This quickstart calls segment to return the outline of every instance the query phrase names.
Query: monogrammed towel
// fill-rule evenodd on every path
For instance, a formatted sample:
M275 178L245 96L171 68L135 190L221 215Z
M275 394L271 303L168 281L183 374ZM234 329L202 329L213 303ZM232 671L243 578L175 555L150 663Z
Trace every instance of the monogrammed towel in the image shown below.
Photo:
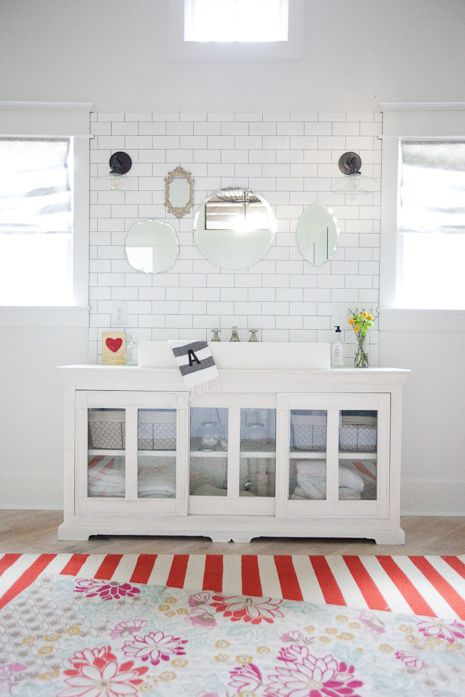
M219 380L219 375L211 350L206 341L196 340L185 341L181 340L169 340L169 344L174 354L179 369L185 385L193 392L200 391L198 392L207 391L217 388Z

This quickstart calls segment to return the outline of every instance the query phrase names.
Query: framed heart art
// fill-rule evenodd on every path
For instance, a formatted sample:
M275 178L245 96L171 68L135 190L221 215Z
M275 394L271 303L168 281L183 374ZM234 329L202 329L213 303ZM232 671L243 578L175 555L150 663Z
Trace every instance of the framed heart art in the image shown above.
M101 359L101 363L105 365L121 365L126 363L126 337L124 332L102 332Z

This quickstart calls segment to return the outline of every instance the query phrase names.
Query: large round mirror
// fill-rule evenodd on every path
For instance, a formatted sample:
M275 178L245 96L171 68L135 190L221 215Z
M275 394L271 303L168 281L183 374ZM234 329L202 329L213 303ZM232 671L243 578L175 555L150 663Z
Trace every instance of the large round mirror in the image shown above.
M299 220L296 233L297 243L301 253L306 260L317 266L321 265L330 260L335 251L339 234L339 229L337 220L329 210L320 204L314 204L307 207L303 212Z
M170 269L175 262L178 252L178 244L174 228L170 224L157 220L146 220L134 224L130 229L125 244L125 250L127 259L130 265L137 270L147 273L158 273Z
M194 225L197 243L201 251L208 260L220 267L228 269L243 269L254 265L264 257L272 246L276 231L276 219L269 203L261 196L245 189L230 188L218 191L209 197L201 206L197 212Z

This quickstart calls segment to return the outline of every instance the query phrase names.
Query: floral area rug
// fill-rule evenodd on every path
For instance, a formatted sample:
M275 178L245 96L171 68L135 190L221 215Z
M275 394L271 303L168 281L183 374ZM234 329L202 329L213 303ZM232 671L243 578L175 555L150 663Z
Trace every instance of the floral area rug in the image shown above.
M331 606L251 596L231 595L208 590L193 592L159 586L83 578L42 575L0 612L0 694L30 697L112 697L136 695L202 697L428 697L462 697L465 693L465 624L460 621Z

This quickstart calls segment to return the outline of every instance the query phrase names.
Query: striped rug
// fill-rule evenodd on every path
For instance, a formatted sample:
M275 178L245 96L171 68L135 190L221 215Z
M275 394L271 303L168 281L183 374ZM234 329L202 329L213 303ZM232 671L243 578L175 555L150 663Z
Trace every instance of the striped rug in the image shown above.
M465 619L465 556L336 556L268 555L105 554L0 554L0 609L42 575L59 574L116 581L169 586L177 588L213 590L227 594L262 596L376 610L386 610L430 616Z

